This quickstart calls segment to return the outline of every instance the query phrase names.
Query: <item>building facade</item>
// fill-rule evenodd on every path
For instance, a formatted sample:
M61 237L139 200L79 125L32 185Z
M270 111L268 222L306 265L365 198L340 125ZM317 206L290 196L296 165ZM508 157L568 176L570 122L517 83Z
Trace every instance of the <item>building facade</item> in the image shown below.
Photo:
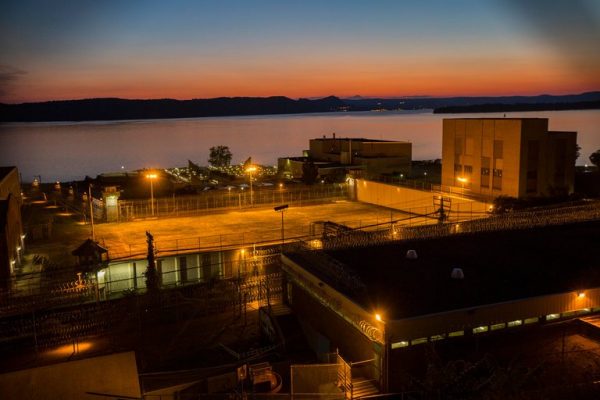
M412 154L412 146L411 142L377 140L361 138L336 138L334 133L330 138L325 137L309 140L309 149L303 157L287 157L278 159L278 170L281 175L289 178L300 179L303 173L303 165L307 162L312 162L318 170L320 178L333 181L339 180L339 176L354 171L362 175L398 174L409 175L411 170Z
M518 198L538 196L573 194L577 132L566 132L548 131L548 118L459 118L443 120L442 171L442 186L467 193L483 195L487 197L509 196Z
M307 261L285 255L282 258L285 275L284 299L298 316L309 344L316 353L325 353L338 349L345 359L362 366L362 376L375 381L382 392L403 390L402 383L388 377L407 366L403 359L404 351L426 344L440 341L449 342L508 332L515 332L532 327L543 328L544 324L562 321L600 312L600 288L596 287L547 295L516 299L506 302L485 304L404 318L396 318L379 309L370 309L336 288L333 283L318 274L309 271ZM424 284L415 282L415 287Z
M361 138L337 138L334 133L331 138L324 137L310 140L309 145L309 152L311 157L316 160L334 162L346 165L364 166L367 173L375 174L390 173L401 173L408 175L410 172L412 157L412 145L410 142L377 140Z
M0 167L0 285L6 287L9 279L14 272L16 266L20 265L24 246L24 240L21 213L22 200L19 174L16 167Z

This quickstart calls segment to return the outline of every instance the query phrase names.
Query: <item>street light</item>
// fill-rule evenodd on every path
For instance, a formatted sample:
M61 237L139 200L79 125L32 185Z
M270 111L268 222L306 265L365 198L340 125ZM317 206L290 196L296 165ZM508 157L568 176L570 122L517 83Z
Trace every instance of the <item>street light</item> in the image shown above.
M252 173L255 172L257 170L256 166L252 165L250 165L246 170L247 173L249 173L250 185L250 201L252 207L253 205L253 192Z
M155 173L148 173L150 174L146 174L146 178L149 179L150 183L151 206L151 213L153 217L154 215L154 205L153 186L153 181L159 176Z
M465 177L458 177L457 179L462 185L462 193L464 196L465 188L465 183L469 182L467 181L469 180Z
M286 204L274 207L274 211L279 212L281 212L281 239L282 243L281 247L281 251L283 254L284 240L284 211L290 207Z

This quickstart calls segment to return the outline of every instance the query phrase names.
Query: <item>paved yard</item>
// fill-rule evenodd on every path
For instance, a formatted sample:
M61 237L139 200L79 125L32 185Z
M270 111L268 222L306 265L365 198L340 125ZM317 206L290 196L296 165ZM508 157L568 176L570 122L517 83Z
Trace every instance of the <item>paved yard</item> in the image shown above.
M269 207L250 210L234 211L222 213L211 213L201 216L159 219L150 219L130 222L95 224L96 239L108 248L112 258L146 253L146 231L150 231L154 236L157 250L212 248L231 246L251 246L256 243L280 242L281 238L281 214ZM418 224L436 222L430 219L412 218L398 211L363 203L348 201L339 201L334 203L289 208L284 213L285 236L288 240L308 236L311 232L311 223L318 221L331 221L354 227L364 227L388 222L392 219L406 219L405 223ZM73 259L69 253L90 236L91 227L68 217L60 216L60 210L50 209L46 211L56 214L52 239L28 244L27 249L30 254L43 254L60 261Z

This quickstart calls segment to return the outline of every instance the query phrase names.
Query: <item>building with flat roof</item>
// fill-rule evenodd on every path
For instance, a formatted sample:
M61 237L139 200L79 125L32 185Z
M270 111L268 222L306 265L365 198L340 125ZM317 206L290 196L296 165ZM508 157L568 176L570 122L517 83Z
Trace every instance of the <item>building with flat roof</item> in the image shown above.
M302 164L309 160L315 163L319 171L320 177L339 175L340 171L345 172L352 170L362 171L366 175L392 174L390 173L409 175L411 169L412 155L412 143L403 141L394 141L359 138L339 138L334 134L329 138L325 137L309 140L309 149L302 158L295 157L279 158L278 167L280 174L298 179L302 177Z
M566 132L548 131L548 118L457 118L443 120L442 171L442 186L467 193L484 195L489 197L508 196L520 198L525 197L572 194L574 186L575 159L576 149L576 132Z
M514 231L502 231L451 236L437 239L404 241L391 244L330 250L312 250L307 247L285 253L283 259L285 276L284 297L301 321L309 343L317 343L316 352L332 351L337 348L345 359L369 365L362 373L378 382L381 390L404 390L403 383L388 377L403 368L408 368L404 351L428 343L475 339L489 335L499 335L535 326L542 329L546 324L600 311L600 277L594 269L600 261L600 250L592 250L600 223L596 222Z
M21 213L22 200L19 174L16 167L0 167L0 286L4 286L8 285L8 280L14 272L16 266L20 265L24 246L24 240Z

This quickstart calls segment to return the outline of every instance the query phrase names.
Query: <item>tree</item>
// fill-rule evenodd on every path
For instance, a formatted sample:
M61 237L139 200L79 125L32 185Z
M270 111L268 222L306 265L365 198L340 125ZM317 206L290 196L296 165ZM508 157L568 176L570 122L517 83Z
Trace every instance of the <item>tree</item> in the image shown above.
M580 145L576 143L575 146L575 160L576 160L580 157L581 153L580 154L581 148L581 146Z
M212 147L210 149L209 158L208 160L209 164L215 167L222 167L229 166L232 158L232 154L228 146L218 145L220 146Z
M597 167L600 168L600 149L591 154L589 158L592 164L593 164Z

